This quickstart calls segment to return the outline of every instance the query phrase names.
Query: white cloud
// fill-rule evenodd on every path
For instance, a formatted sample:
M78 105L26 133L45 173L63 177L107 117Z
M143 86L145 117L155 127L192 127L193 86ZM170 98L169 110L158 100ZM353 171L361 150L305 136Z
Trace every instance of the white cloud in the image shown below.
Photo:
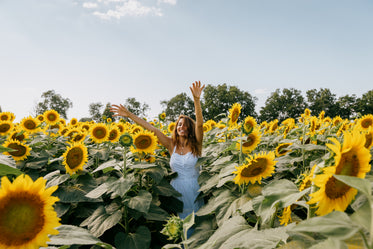
M99 7L98 6L98 4L96 3L88 2L84 2L83 4L83 8L91 9Z
M92 14L102 19L108 20L113 19L119 19L126 16L145 16L150 15L159 16L163 16L162 9L157 6L156 8L156 2L155 0L153 6L145 5L139 0L96 0L96 3L88 2L84 3L83 6L85 8L93 8L97 9ZM157 0L158 5L160 2L169 4L174 5L176 4L176 0Z
M166 3L172 5L176 5L177 1L178 0L158 0L158 4L162 3Z

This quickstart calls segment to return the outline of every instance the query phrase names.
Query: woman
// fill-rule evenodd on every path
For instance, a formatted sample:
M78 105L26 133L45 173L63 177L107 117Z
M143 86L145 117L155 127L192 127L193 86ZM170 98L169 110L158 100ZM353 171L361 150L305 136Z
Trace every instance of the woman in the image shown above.
M184 219L187 216L194 211L196 211L203 205L203 200L195 201L198 194L199 185L197 180L199 175L199 169L195 167L199 156L201 156L203 135L203 119L200 101L200 97L205 85L201 86L201 81L196 81L190 88L193 96L194 102L196 121L185 115L180 115L176 123L176 125L171 137L166 136L164 133L143 119L130 112L129 110L122 105L112 105L110 111L114 113L114 116L121 116L130 118L139 125L152 132L156 135L160 143L167 148L171 156L170 161L170 165L172 170L178 173L178 175L170 184L182 195L180 199L184 204L182 213L179 213L180 218Z

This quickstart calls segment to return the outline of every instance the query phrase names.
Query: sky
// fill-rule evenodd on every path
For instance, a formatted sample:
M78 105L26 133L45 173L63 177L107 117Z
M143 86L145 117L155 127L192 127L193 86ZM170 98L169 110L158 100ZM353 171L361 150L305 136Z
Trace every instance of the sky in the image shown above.
M275 89L296 88L305 96L307 90L327 88L337 97L354 94L359 97L373 88L373 0L124 0L0 0L0 106L3 111L14 112L17 121L34 113L35 105L42 100L41 93L51 90L72 102L73 106L67 113L68 119L89 117L89 103L116 104L123 103L130 97L150 106L148 117L156 117L162 110L161 101L170 99L178 94L185 92L191 97L189 87L195 81L216 86L226 83L259 98L255 105L258 112Z

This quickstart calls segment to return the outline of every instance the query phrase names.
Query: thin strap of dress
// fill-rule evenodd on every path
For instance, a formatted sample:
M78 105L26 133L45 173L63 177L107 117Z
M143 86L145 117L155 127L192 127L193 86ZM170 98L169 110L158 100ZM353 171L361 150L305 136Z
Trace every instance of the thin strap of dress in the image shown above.
M174 154L176 150L176 146L175 144L173 151Z

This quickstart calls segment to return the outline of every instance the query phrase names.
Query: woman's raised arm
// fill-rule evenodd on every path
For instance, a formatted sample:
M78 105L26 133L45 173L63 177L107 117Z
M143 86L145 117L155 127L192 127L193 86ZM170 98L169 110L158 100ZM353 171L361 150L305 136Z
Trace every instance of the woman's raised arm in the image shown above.
M137 116L131 112L124 106L121 104L119 105L113 105L110 109L110 111L114 113L113 117L117 116L121 116L130 118L132 120L139 125L148 130L153 132L157 137L161 144L167 148L170 152L172 149L172 139L164 134L164 133L143 119Z
M203 119L202 110L200 102L200 97L205 86L206 85L202 85L201 87L201 82L199 81L195 81L190 88L193 96L194 102L195 111L196 121L196 137L197 141L200 145L201 146L202 145L203 135Z

